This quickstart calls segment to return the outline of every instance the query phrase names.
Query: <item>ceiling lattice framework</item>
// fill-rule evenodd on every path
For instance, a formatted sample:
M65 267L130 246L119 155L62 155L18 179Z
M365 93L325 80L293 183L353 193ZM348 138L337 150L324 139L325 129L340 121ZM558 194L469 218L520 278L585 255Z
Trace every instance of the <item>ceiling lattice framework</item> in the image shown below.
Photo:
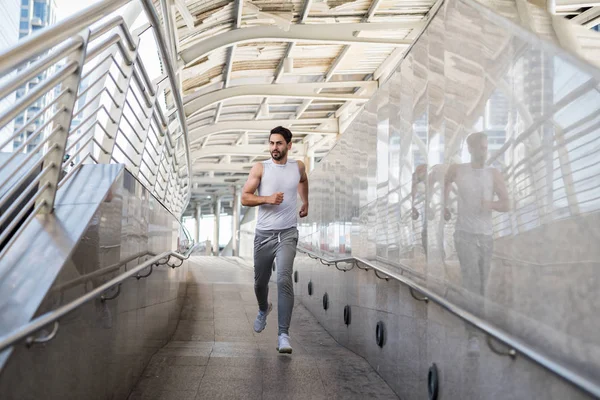
M268 158L268 131L279 124L291 129L294 135L291 157L298 159L318 159L326 154L356 113L384 80L425 25L435 0L329 0L253 1L155 0L157 9L166 11L171 26L171 43L176 60L190 137L193 178L192 202L208 203L213 195L230 195L233 186L243 184L253 163Z

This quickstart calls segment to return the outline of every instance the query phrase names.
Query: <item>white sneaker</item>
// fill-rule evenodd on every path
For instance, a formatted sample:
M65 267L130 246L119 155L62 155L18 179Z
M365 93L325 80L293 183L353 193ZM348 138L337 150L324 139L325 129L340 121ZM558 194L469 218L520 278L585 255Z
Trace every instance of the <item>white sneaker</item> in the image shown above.
M289 341L290 339L289 335L286 334L282 334L278 336L278 345L277 349L279 353L283 353L290 354L292 353L292 348Z
M255 332L259 333L263 331L265 329L267 321L267 317L270 312L271 312L272 308L272 303L268 303L268 308L266 312L259 311L254 323L254 328Z

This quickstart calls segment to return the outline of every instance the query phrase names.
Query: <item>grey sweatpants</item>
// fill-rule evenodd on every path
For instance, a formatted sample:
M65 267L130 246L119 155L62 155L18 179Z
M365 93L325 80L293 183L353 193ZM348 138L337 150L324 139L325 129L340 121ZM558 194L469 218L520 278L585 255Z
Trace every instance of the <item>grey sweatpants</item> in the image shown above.
M288 333L294 302L294 297L292 277L293 266L298 238L298 231L295 227L280 231L266 231L256 230L255 234L254 245L255 294L261 311L266 311L268 307L268 286L272 271L273 260L276 262L278 297L278 334Z
M490 271L493 251L493 237L490 235L476 234L460 231L455 231L454 237L456 250L460 263L463 282L463 287L468 290L473 294L479 295L485 297L485 291Z

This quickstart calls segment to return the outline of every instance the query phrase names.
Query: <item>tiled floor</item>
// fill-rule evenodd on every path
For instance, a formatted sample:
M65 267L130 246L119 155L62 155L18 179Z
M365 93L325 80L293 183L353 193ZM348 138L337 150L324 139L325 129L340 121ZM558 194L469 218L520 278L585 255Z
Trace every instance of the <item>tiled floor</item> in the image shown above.
M295 305L290 332L293 355L281 355L276 351L277 331L277 313L275 308L269 317L267 327L261 334L254 333L252 326L257 310L253 289L253 274L251 266L233 258L193 257L190 267L187 295L178 327L171 341L153 357L128 400L262 399L397 399L396 395L365 360L337 344L302 305ZM270 299L277 308L276 286L272 283Z

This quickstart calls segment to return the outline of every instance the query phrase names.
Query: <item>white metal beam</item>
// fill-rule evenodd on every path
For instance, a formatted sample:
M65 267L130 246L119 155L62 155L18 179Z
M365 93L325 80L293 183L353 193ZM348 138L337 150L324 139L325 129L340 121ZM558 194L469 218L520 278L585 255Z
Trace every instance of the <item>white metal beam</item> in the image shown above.
M572 9L577 9L581 8L588 7L600 6L600 1L588 0L589 1L577 0L556 0L556 11L560 11Z
M230 77L236 47L235 45L230 47L226 64L224 72L224 82L223 87L225 88L229 87ZM213 123L217 123L219 119L222 110L223 102L219 102L214 115ZM239 3L242 3L242 0L238 0Z
M243 13L244 0L236 0L235 10L234 13L234 17L236 22L235 24L235 28L238 29L241 27L241 21Z
M290 84L262 84L239 86L224 89L197 96L189 96L184 107L186 116L191 116L201 111L205 108L211 105L230 98L249 97L258 97L265 96L269 97L288 98L314 99L321 100L336 100L345 101L349 100L360 101L368 101L370 96L359 96L352 94L316 94L314 90L325 88L331 88L358 87L376 90L377 83L373 82L358 81L356 82L328 82L312 83Z
M347 55L351 47L346 45L340 53L332 64L329 70L325 76L324 81L326 82L330 81L334 74L336 70ZM300 118L303 113L308 109L312 102L310 98L309 100L304 101L302 105L297 109L296 114L296 118ZM347 102L344 104L352 104L352 102Z
M201 162L193 164L192 174L196 174L202 172L213 171L219 173L247 173L251 168L255 164L251 163L230 163L220 164Z
M194 27L194 18L187 7L184 0L174 0L176 6L184 21L189 29L193 29Z
M272 83L278 83L283 73L285 60L290 56L294 48L296 42L292 40L288 45L284 54L280 61L275 73ZM306 0L304 6L302 14L298 24L304 24L309 12L313 0ZM259 109L266 103L267 99L265 97L261 103ZM257 111L255 115L254 120L258 118L259 111Z
M386 59L375 71L373 74L373 80L380 80L381 78L385 79L389 74L389 70L397 65L401 58L405 53L406 49L397 48Z
M177 55L176 43L174 35L174 26L175 26L171 11L171 0L160 0L161 9L163 26L166 43L168 48L169 56L173 65L176 65Z
M276 26L259 26L233 30L201 40L181 51L181 57L186 65L199 59L218 49L236 44L254 42L258 40L265 41L289 42L298 41L317 43L350 44L379 44L403 47L411 44L411 40L405 40L385 38L356 37L352 34L357 31L380 31L406 29L422 26L422 22L405 22L383 23L356 23L334 24L293 24L287 32Z
M303 24L308 16L312 2L312 0L306 0L305 2L303 11L299 22Z
M210 133L202 132L196 136L190 136L190 145L200 144L204 138L206 138L232 132L239 132L243 129L234 129L236 130L220 131ZM294 129L293 132L294 135L313 135L326 136L331 137L339 135L339 133L336 128L336 130L322 130L322 129L313 131L311 130L300 130ZM236 139L236 145L241 144L244 140L246 134L250 132L257 132L264 133L265 137L265 140L271 129L277 125L272 125L267 129L246 129L240 137ZM255 122L262 122L260 119Z
M592 28L600 23L600 7L592 7L584 12L572 18L570 21L584 26L591 29Z
M337 82L316 82L296 83L280 84L276 85L268 84L262 84L242 85L229 88L227 89L238 89L244 87L257 89L270 88L288 88L292 91L301 91L304 93L313 93L317 90L322 89L357 88L365 88L372 91L377 90L377 83L365 81L339 81ZM194 104L192 103L201 98L223 91L222 89L204 93L195 93L184 97L183 101L186 108Z
M286 126L291 128L293 134L313 134L326 135L330 136L339 134L337 121L334 119L323 119L306 120L309 121L323 121L312 123L331 124L331 128L315 130L304 129L300 127L296 129L292 128L290 122L295 123L303 123L303 120L262 120L240 121L227 121L190 130L189 140L190 144L195 144L207 137L222 133L237 132L263 132L267 133L276 126Z
M236 146L241 145L247 145L248 143L248 136L247 132L245 132L239 136L235 143Z
M238 176L228 176L206 177L202 177L194 176L194 183L200 185L234 185L243 182L247 179L247 175Z
M230 47L230 51L229 51L225 69L224 76L224 88L228 88L230 84L230 79L233 63L233 62L235 55L236 46L235 45Z
M221 157L225 155L254 157L263 156L269 156L269 148L265 145L252 145L240 146L218 145L213 146L207 146L199 150L191 151L191 157L194 161L199 159L211 157ZM288 154L293 157L304 157L304 151L303 146L298 146L292 148Z
M245 131L247 127L254 131L270 129L279 125L287 127L293 130L292 126L295 126L299 129L308 129L303 127L307 125L330 124L335 127L337 123L336 119L326 118L308 118L304 119L276 119L254 120L243 120L223 121L216 124L199 124L194 121L189 121L188 124L191 133L200 132L204 132L208 129L214 132L237 131Z
M224 72L224 83L223 88L229 88L231 75L233 62L235 57L236 45L232 45L229 49L228 55ZM234 11L235 28L238 29L241 27L241 21L243 9L244 0L236 0L236 5ZM218 122L222 108L223 103L219 101L215 114L214 119L214 123Z
M275 73L275 77L273 83L278 83L278 82L282 75L284 70L284 60L289 57L294 47L295 43L296 42L292 42L290 43L289 43L287 48L283 56L280 61Z
M363 22L370 22L372 18L375 14L382 0L373 0L370 6L366 15L363 19Z
M310 146L309 147L307 152L310 156L310 154L314 154L314 152L320 150L325 144L329 143L332 139L334 140L336 139L328 136L325 136L325 137L321 139L317 142Z

